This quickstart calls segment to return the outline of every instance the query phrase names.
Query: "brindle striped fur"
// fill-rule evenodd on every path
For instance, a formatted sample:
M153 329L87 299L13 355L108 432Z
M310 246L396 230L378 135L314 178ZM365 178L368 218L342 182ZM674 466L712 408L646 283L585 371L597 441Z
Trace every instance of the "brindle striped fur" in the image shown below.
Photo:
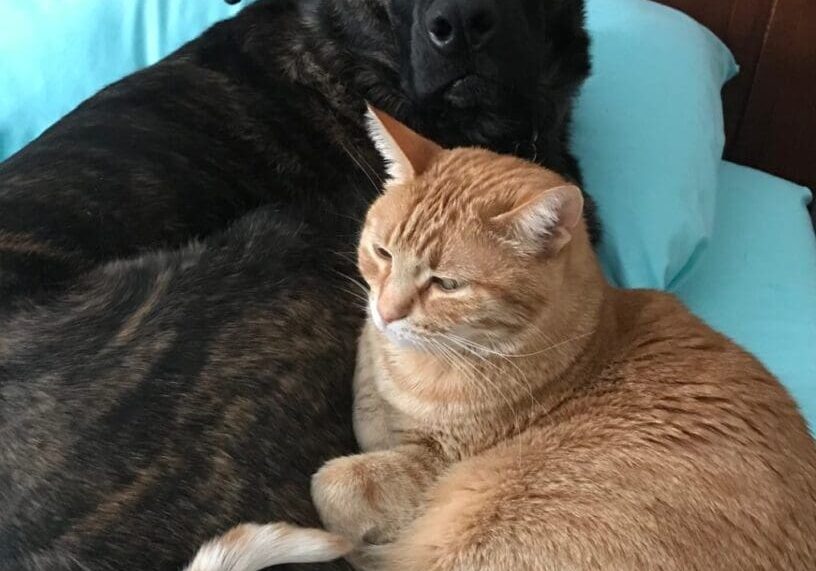
M308 494L309 478L326 459L355 450L350 415L355 336L363 320L350 261L363 215L377 193L385 170L365 131L364 99L375 103L447 145L479 144L502 150L527 149L535 131L538 160L577 177L577 164L565 149L572 96L588 70L587 39L582 27L582 2L515 0L534 10L541 44L527 47L541 57L538 93L501 93L483 109L451 110L438 101L418 106L403 88L406 75L404 28L414 0L259 0L232 20L219 24L157 65L105 88L0 167L0 570L179 570L202 542L240 522L284 519L309 527L319 523Z

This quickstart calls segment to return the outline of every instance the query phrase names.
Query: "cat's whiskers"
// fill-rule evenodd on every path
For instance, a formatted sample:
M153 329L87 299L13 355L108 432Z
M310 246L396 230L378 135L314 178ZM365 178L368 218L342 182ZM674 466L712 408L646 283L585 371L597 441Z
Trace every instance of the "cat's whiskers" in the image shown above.
M521 416L518 410L514 405L512 400L494 383L488 379L485 374L484 377L496 391L500 393L503 399L507 404L513 416L513 420L511 437L514 437L522 433L523 430ZM516 463L520 462L522 455L522 444L520 439L517 439ZM485 358L480 355L474 353L470 353L475 357L480 359L484 362L488 362ZM515 379L509 374L507 378L509 378L515 382Z
M452 370L458 374L468 376L466 371L464 371L462 367L467 363L460 362L455 352L440 341L435 339L429 339L427 342L439 352L434 354L440 357ZM485 388L481 386L477 386L482 396L485 396Z
M368 299L357 292L343 287L339 287L338 289L351 296L356 300L362 303L357 307L364 311L368 311Z
M72 555L68 555L68 557L72 563L73 563L82 571L90 571L90 568L86 565L79 561L76 557Z
M333 253L343 256L354 256L356 261L357 250L346 251L336 250L332 250Z
M338 289L351 296L361 304L358 308L367 313L369 309L369 295L370 293L367 287L357 280L335 269L335 273L336 273L350 282L360 290L360 291L349 289L338 285Z
M512 367L518 374L521 378L517 378L511 373L502 369L494 363L491 363L495 369L507 374L507 378L528 391L531 406L541 406L540 402L535 396L532 385L529 379L518 364L513 362L510 358L502 355L493 355L503 360L508 365ZM450 341L457 341L471 347L480 348L479 344L453 334L448 334ZM491 362L486 359L482 357L487 362Z
M513 416L514 420L513 426L516 434L521 432L521 417L513 402L505 393L494 381L490 379L489 375L478 368L475 363L468 362L462 355L458 355L462 364L466 365L472 372L477 374L497 393L501 396ZM477 353L466 345L460 343L451 337L447 337L448 341L452 342L471 356L476 358L481 362L492 367L499 371L503 371L496 364L491 362L481 355Z
M434 355L440 357L451 370L460 375L469 377L468 371L464 370L464 366L468 364L457 359L457 354L439 340L433 339L427 339L429 346L434 348ZM474 385L479 392L480 397L489 398L490 392L483 386L478 383Z
M540 350L530 353L523 353L509 354L497 352L468 339L452 334L445 334L444 337L449 341L453 342L470 354L486 363L490 363L481 352L501 359L516 370L519 374L520 378L515 377L512 373L507 374L506 378L526 389L530 397L531 405L541 408L541 403L535 396L531 382L518 365L511 359L528 358L540 355L588 337L594 334L594 330L550 345ZM516 412L516 431L520 432L518 421L519 417ZM519 449L521 445L519 440Z
M480 398L487 402L493 399L493 392L499 392L508 407L515 416L515 411L510 401L499 391L497 386L482 372L472 363L465 359L461 353L453 350L449 347L444 348L449 354L452 361L455 364L454 369L457 373L467 378L471 378L476 382L472 385L477 389ZM480 380L486 381L483 384Z
M455 368L456 362L455 364L451 350L445 346L442 342L433 339L429 339L428 341L430 345L434 347L437 352L438 353L434 353L439 356L449 365L453 368Z
M351 149L341 141L338 141L341 147L349 158L353 161L360 171L364 173L366 177L369 181L377 194L381 193L382 185L383 180L379 180L379 184L374 179L375 177L379 179L379 177L369 164L363 158L352 153ZM369 168L364 168L364 165Z
M441 358L447 365L451 365L452 363L449 358L446 354L444 350L444 346L439 342L429 338L428 342L429 348L434 355Z
M459 340L465 342L470 345L475 349L482 351L490 355L510 359L528 358L540 355L574 342L592 336L595 332L594 328L592 331L552 344L540 350L529 353L516 353L512 354L502 353L480 344L457 336L454 336Z
M333 215L355 223L362 226L365 221L359 217L336 211L337 210L329 210L328 212Z
M463 337L450 333L443 335L451 341L464 346L468 348L471 352L475 351L477 353L481 351L486 353L491 356L500 358L509 365L513 367L518 373L524 375L517 363L513 363L508 356L497 353L488 353L485 347L477 343ZM484 357L484 355L477 355L486 362L492 364L496 369L500 369L497 364L493 363Z
M461 375L470 376L463 368L467 366L467 362L463 360L461 355L440 341L434 341L434 343L438 345L443 354L447 355L447 361L455 372ZM478 391L481 398L490 399L490 389L476 382L475 386Z
M356 265L357 261L357 252L345 252L334 250L331 252L336 255L342 259L346 261Z
M368 297L370 293L369 288L364 284L358 280L338 270L334 270L336 274L344 278L349 281L360 289L364 293L366 298L366 302L368 303Z

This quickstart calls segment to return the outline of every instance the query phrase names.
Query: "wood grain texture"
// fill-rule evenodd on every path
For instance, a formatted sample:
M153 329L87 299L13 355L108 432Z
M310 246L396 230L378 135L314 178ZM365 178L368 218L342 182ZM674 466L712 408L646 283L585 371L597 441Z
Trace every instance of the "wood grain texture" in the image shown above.
M663 3L684 12L704 24L722 39L733 51L741 67L741 72L724 90L726 130L729 145L737 136L754 81L757 61L761 52L766 31L775 0L664 0Z
M816 189L816 143L813 135L816 131L816 2L810 0L659 0L664 4L674 7L690 15L710 28L731 48L742 68L740 75L727 85L724 91L727 143L725 155L728 159L767 171Z
M734 160L760 165L764 169L816 188L816 2L812 0L780 0L770 22L765 43L757 63L755 80L748 100L738 137L729 148Z

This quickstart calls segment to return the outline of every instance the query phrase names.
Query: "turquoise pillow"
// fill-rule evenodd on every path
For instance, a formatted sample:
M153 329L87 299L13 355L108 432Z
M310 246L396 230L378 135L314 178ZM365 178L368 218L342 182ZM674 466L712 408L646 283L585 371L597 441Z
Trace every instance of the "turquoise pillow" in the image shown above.
M240 8L229 6L222 0L0 0L0 160L7 158L84 100L106 85L160 59L187 41L195 37L214 22L234 14Z
M816 290L816 240L806 207L812 194L806 189L764 173L724 162L719 172L719 188L715 196L715 218L709 241L699 252L695 260L672 288L696 314L758 356L782 381L796 398L812 429L816 429Z
M738 71L731 53L712 33L682 13L646 0L588 0L588 24L592 37L593 72L580 97L575 115L573 145L584 169L586 190L597 200L605 234L599 251L609 278L619 286L667 288L710 235L719 167L724 143L721 86Z

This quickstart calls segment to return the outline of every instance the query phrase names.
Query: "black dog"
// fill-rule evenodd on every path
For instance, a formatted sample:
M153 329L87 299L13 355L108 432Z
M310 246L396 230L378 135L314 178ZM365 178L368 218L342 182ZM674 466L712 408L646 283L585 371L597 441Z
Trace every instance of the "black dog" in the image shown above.
M577 179L578 167L566 148L572 98L589 69L582 0L261 0L156 65L101 91L0 168L0 570L179 569L204 540L242 521L286 520L305 525L318 525L308 494L309 477L326 459L352 451L350 383L357 331L363 316L351 259L361 217L385 173L365 134L363 116L366 99L445 145L482 145L527 156Z

